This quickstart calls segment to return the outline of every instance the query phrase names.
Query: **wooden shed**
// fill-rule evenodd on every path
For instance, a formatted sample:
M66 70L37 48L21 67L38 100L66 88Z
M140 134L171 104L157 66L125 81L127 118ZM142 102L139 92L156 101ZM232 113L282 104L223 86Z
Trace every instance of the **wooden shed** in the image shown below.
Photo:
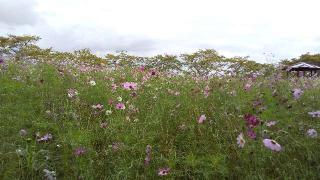
M320 74L320 67L316 65L310 64L303 62L302 62L290 66L286 68L286 70L289 76L290 71L291 72L296 72L296 73L298 77L305 76L319 76Z

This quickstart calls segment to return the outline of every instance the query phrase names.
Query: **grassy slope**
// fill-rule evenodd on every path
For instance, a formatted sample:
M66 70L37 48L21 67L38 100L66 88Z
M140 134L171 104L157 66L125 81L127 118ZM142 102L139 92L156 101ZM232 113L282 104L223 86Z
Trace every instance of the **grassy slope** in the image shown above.
M272 96L271 80L265 79L259 80L249 92L243 90L244 81L236 79L229 81L214 79L197 83L189 78L175 78L153 77L143 85L139 84L138 97L130 97L130 92L119 88L115 92L111 91L111 83L107 78L114 77L117 84L127 81L141 82L141 75L134 76L132 73L119 71L112 74L95 73L79 75L75 77L66 72L63 76L51 65L27 66L11 65L7 71L0 73L0 179L44 179L43 169L56 171L58 179L64 178L71 179L150 179L159 178L156 171L162 167L170 167L171 171L167 178L199 179L227 178L238 179L265 179L269 178L290 179L316 179L320 174L320 151L319 138L313 139L306 137L305 133L310 127L320 131L319 120L310 118L306 112L320 110L320 86L307 89L299 100L293 100L290 90L297 86L306 87L303 83L299 82L295 85L284 80L274 81L272 86L278 91L278 96ZM248 113L255 114L264 121L277 120L278 124L271 129L262 124L254 130L259 134L257 140L252 140L245 136L247 142L243 150L237 146L236 139L240 132L246 132L245 124L242 116ZM267 130L267 134L278 141L283 147L283 151L276 153L265 148L262 143L262 130ZM125 110L118 110L107 104L110 98L116 100L118 96L122 97L124 102L129 101ZM36 141L35 132L53 134L53 140L40 143ZM114 112L108 116L103 112L92 110L91 105L102 103L106 109L110 109ZM148 144L152 146L152 159L149 166L145 166L143 162L146 155L145 150ZM266 109L260 113L251 105L257 98L261 99ZM79 98L74 100L67 97L67 91L70 87L79 90ZM203 90L207 82L212 90L208 98L192 89ZM76 147L85 147L86 153L78 157L73 154ZM204 124L198 124L197 120L202 113L208 117ZM19 134L20 129L26 129L29 134L22 138ZM168 88L181 93L178 97L168 93ZM102 121L107 121L109 125L105 130L99 126ZM119 151L112 150L112 144L121 143ZM130 103L140 110L135 113L128 108ZM93 79L97 82L97 86L89 86L88 81ZM20 148L25 154L21 157L15 152ZM232 90L236 90L236 96L228 95ZM184 123L185 129L178 128ZM14 80L18 75L21 80Z

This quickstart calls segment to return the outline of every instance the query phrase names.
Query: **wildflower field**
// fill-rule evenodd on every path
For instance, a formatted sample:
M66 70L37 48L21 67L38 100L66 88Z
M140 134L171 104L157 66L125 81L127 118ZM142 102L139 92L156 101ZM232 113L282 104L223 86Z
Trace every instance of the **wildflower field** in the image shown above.
M74 68L61 68L49 63L29 63L12 61L1 64L0 87L0 179L174 179L318 179L320 175L320 142L317 136L320 126L320 78L288 78L276 73L269 76L221 77L198 77L187 75L177 75L146 68L120 68L110 71L84 71Z
M50 180L61 179L320 179L320 149L318 133L320 126L320 78L316 75L312 77L297 77L284 71L285 67L298 62L320 62L320 54L305 54L296 59L284 60L277 64L262 64L244 57L227 58L210 49L198 51L192 54L170 55L159 55L152 57L142 57L130 55L124 52L98 57L86 49L71 52L61 52L38 47L35 42L41 38L34 36L10 36L0 38L0 179L46 179Z

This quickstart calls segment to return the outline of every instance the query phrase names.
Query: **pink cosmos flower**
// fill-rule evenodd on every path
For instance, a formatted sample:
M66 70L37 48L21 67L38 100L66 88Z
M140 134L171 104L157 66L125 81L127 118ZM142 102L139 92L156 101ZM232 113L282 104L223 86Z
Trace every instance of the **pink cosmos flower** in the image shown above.
M122 84L124 89L129 90L136 90L137 88L137 83L131 82L126 82Z
M270 121L266 123L266 125L267 127L271 127L275 125L276 125L277 121Z
M44 140L44 142L48 141L52 139L52 135L49 133L47 134L43 135L45 136L39 137L41 138L36 140L39 142L43 142Z
M99 104L95 105L92 105L92 108L95 109L103 109L103 105Z
M166 167L164 168L160 168L158 171L158 175L161 176L165 176L169 174L170 170L170 168Z
M142 73L145 69L145 67L144 66L140 66L139 69Z
M204 114L200 116L198 120L198 123L201 124L206 120L206 116Z
M74 150L74 154L75 156L79 156L85 153L86 151L86 149L82 147L79 147Z
M269 139L264 139L263 142L264 146L269 149L275 151L279 152L280 150L281 152L281 145L276 142L275 140Z
M293 90L293 95L295 100L296 98L296 100L300 98L300 97L303 93L303 91L301 89L297 88Z
M111 86L112 90L115 91L116 90L118 86L117 85L113 83Z
M251 88L252 84L246 83L244 87L245 91L249 91Z
M116 105L116 109L124 110L125 109L125 105L122 103L117 103Z
M317 136L317 131L314 129L308 129L307 133L307 137L308 136L312 138L316 138Z
M240 148L243 148L245 144L245 140L243 136L243 133L240 133L237 138L237 143Z

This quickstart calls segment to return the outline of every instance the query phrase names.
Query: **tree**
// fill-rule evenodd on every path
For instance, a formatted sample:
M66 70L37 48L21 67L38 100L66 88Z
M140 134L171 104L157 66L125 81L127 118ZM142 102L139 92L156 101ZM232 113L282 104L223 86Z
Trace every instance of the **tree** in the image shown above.
M9 35L6 37L1 36L0 39L0 56L7 56L11 57L20 58L24 55L23 53L23 49L31 46L35 46L35 42L37 42L41 38L37 36L31 36L27 35L21 36Z
M179 57L183 60L182 61L186 66L190 73L194 75L201 76L216 75L220 73L220 69L227 63L224 61L225 57L219 55L215 50L211 49L207 49L205 50L200 50L194 53L190 54L183 54Z
M294 58L290 60L288 60L286 59L281 61L281 64L286 65L290 65L302 62L305 62L310 64L314 64L320 66L320 54L315 54L305 53L307 54L303 54L298 58Z

